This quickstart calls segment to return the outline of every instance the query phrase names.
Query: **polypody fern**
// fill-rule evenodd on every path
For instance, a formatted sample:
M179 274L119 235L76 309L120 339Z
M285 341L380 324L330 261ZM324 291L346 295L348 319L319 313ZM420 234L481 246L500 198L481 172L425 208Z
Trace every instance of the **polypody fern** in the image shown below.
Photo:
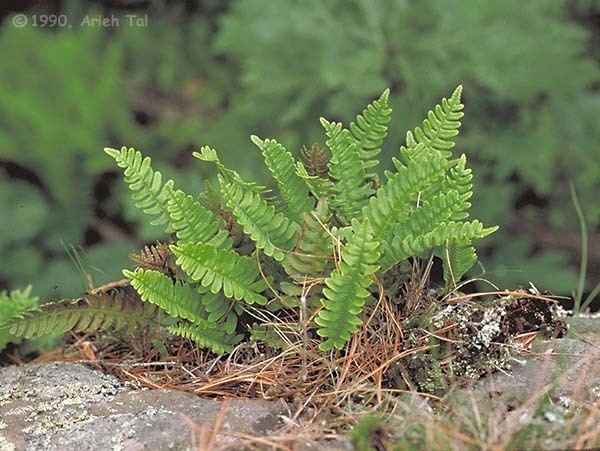
M406 141L393 161L396 171L385 173L386 181L380 182L373 172L391 118L388 89L348 126L322 119L329 155L316 146L304 151L305 162L298 161L279 141L251 136L258 147L282 197L276 200L265 187L245 180L237 172L224 166L215 150L205 146L193 156L217 166L219 191L216 208L208 208L200 199L175 188L172 180L163 183L160 173L152 169L150 159L134 149L105 149L123 170L136 205L174 236L169 249L173 271L160 271L143 266L123 272L143 302L166 313L172 319L167 331L195 341L199 345L221 354L246 337L268 336L268 325L256 324L257 315L243 314L251 309L266 309L273 316L304 303L315 323L309 325L313 338L322 337L321 350L342 349L361 324L365 304L373 300L372 284L392 267L409 258L437 255L443 261L446 284L455 284L477 260L472 241L485 237L496 229L468 219L473 178L463 154L455 158L452 151L462 115L461 87L428 114L422 125L406 135ZM72 303L51 304L9 320L4 327L14 334L26 336L85 327L123 326L147 316L147 310L120 302L89 300ZM216 211L224 212L234 226L225 223ZM230 232L236 227L239 231L234 238ZM119 320L120 314L131 316Z

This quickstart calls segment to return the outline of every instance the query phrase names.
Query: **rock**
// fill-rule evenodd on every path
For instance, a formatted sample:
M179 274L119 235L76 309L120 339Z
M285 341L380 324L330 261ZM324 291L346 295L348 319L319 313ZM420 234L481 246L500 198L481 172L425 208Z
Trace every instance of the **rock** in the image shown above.
M448 395L447 400L454 405L464 404L467 398L472 398L493 410L509 412L536 396L540 399L548 396L554 401L567 404L574 400L581 402L592 403L600 399L600 319L582 318L573 318L569 320L570 328L566 338L555 340L535 340L530 352L515 360L510 371L493 373L466 389L459 389ZM532 403L533 409L538 403Z
M225 402L200 398L192 394L170 390L135 390L113 378L79 364L56 362L47 364L0 368L0 450L133 450L184 450L198 445L200 427L213 425L222 408L226 409L220 431L263 436L276 431L282 427L281 416L290 414L285 403L257 400L232 400ZM217 436L219 444L234 443L236 438L225 433Z

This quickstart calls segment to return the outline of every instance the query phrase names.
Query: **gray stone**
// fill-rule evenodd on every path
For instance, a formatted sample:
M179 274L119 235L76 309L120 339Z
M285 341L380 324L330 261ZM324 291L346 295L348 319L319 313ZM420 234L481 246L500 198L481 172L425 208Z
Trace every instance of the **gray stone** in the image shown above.
M567 404L573 401L592 403L600 399L600 319L584 318L574 318L569 320L570 328L566 338L554 340L535 340L530 351L521 357L515 359L510 371L498 371L480 380L472 387L465 389L459 389L448 395L447 400L452 404L457 405L470 402L470 397L490 409L498 411L510 411L536 397L541 400L544 396ZM538 403L531 403L534 408Z
M191 449L197 446L201 426L212 427L222 409L226 409L217 444L233 444L237 439L228 432L261 436L275 432L282 427L281 416L290 414L285 403L256 400L232 400L225 402L200 398L192 394L169 390L135 390L111 377L78 364L55 362L50 364L0 368L0 450L145 450L174 450Z

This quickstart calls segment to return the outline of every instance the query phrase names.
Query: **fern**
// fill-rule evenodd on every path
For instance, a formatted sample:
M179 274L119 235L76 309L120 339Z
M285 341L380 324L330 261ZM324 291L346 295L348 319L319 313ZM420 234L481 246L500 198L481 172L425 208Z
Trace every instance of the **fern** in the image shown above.
M332 262L330 258L332 246L332 238L327 234L326 226L329 221L329 213L327 203L325 199L321 199L319 202L315 211L309 213L305 213L300 232L298 235L296 245L293 251L287 255L284 261L284 266L289 275L298 280L304 280L308 277L309 278L317 277L330 267Z
M167 202L168 196L173 187L173 181L169 180L163 184L161 173L153 170L151 166L151 161L150 157L143 157L141 153L132 148L122 147L120 151L109 148L104 149L106 153L115 159L119 167L124 168L124 175L125 181L133 192L132 197L136 206L147 214L159 217L152 222L153 225L163 225L169 222L169 215L167 207Z
M167 329L171 334L179 336L196 342L200 347L207 348L217 354L223 354L231 351L234 344L238 343L244 337L240 335L229 334L223 330L217 329L206 329L194 325L184 324L171 326Z
M203 307L207 313L208 320L215 323L221 321L227 317L228 321L233 322L237 316L235 310L236 303L226 298L222 292L213 293L207 290L207 292L201 294L201 300Z
M297 162L296 167L296 174L304 180L314 198L319 199L329 197L333 190L333 184L328 178L324 178L317 175L311 175L302 162Z
M334 182L335 198L330 202L347 225L352 219L360 215L361 210L373 192L372 183L367 180L367 173L361 160L359 143L354 140L350 132L344 129L341 123L330 122L321 117L321 122L328 138L326 142L332 154L330 162L330 175Z
M409 149L414 149L418 143L423 144L427 149L436 151L448 158L452 155L450 151L455 145L452 139L456 136L461 125L460 120L465 113L462 113L463 105L460 100L462 91L462 85L459 85L449 99L443 98L441 104L436 105L433 111L429 111L426 118L423 122L422 128L418 127L414 129L414 135L409 131L406 136L406 144ZM403 152L408 152L405 148Z
M144 247L139 254L130 254L129 258L135 263L138 268L156 270L165 274L169 274L171 272L169 262L171 254L168 245L160 242L154 245L149 245Z
M186 195L183 191L177 190L170 193L168 197L168 202L167 209L172 229L176 231L177 238L179 243L192 242L205 242L219 248L226 250L231 249L233 241L226 230L221 229L219 222L212 212L205 207L198 201L194 200L191 195Z
M390 245L386 247L386 253L382 259L381 265L384 270L388 269L395 264L413 255L420 255L425 251L455 241L461 243L468 243L473 240L483 238L496 231L498 227L493 227L485 228L479 221L475 220L474 221L461 223L454 222L442 223L438 225L432 230L423 234L399 236L394 237Z
M317 144L313 144L310 148L303 147L301 151L302 161L303 165L306 169L306 173L310 176L322 178L327 178L329 170L329 162L330 158L328 154L320 148Z
M417 205L419 194L433 184L440 182L445 176L445 172L448 164L446 159L436 153L428 153L422 151L420 155L409 161L406 166L398 165L398 171L393 174L388 174L388 182L377 191L376 195L369 200L369 204L363 208L363 215L369 219L377 239L391 242L392 234L397 223L403 221ZM424 145L420 144L416 148L423 150Z
M473 266L477 260L475 248L469 244L454 242L443 247L443 249L439 253L444 263L443 272L444 281L449 285L451 284L455 285L458 280Z
M370 294L367 289L371 283L371 275L378 269L377 262L379 258L379 243L374 237L370 224L365 220L360 224L356 219L353 223L353 237L343 250L339 266L325 281L323 308L315 320L316 324L320 326L317 333L327 339L321 343L320 348L325 351L335 348L342 349L351 334L355 333L361 323L359 316L362 311L365 300Z
M194 152L192 155L202 161L209 162L215 165L223 178L229 181L234 181L242 185L247 189L257 194L264 194L269 191L264 186L251 182L247 182L241 177L239 173L224 166L220 159L216 150L207 146L203 146L199 152Z
M197 324L208 325L208 320L204 318L198 293L187 284L175 283L167 276L159 272L151 270L138 269L134 272L125 269L123 273L129 280L143 301L157 306L174 318L181 318Z
M393 158L395 172L386 172L387 183L382 184L366 171L376 166L391 114L387 90L348 126L322 119L331 159L316 147L304 151L305 164L296 160L278 141L252 136L279 188L282 199L267 198L268 190L263 186L244 180L237 172L224 166L214 148L204 147L193 155L217 166L219 191L210 188L200 200L174 187L172 181L163 184L161 174L152 169L150 160L133 149L106 150L125 171L125 181L131 188L136 205L175 232L175 244L147 248L137 259L139 267L135 271L123 270L141 303L125 298L118 301L85 300L55 304L32 311L9 321L8 329L24 335L92 327L113 328L132 327L146 318L145 305L155 313L157 307L178 322L167 330L216 353L228 352L249 330L251 340L277 341L268 323L254 324L255 319L282 315L293 319L300 307L307 318L314 318L317 335L323 338L321 350L342 349L361 324L361 316L373 279L405 259L435 254L443 260L446 284L456 283L477 260L472 242L496 231L496 227L485 227L477 220L468 221L473 175L466 165L466 157L450 158L461 117L460 86L448 100L444 99L413 134L407 134L407 147L401 147L399 159ZM122 315L129 308L132 318Z
M403 221L399 221L396 225L394 231L394 236L418 235L422 235L430 231L439 224L450 221L462 207L460 195L456 190L451 190L444 193L437 194L429 200L425 200L412 210L411 214Z
M367 107L362 113L356 117L356 121L351 123L349 128L353 136L358 143L359 151L359 156L363 163L363 168L367 169L378 166L379 161L375 159L381 151L381 146L387 134L388 125L391 119L391 109L388 104L389 94L389 89L386 89L379 98Z
M469 201L473 194L472 190L473 186L472 181L472 170L466 167L466 157L464 154L457 160L456 164L450 170L444 185L442 185L441 191L445 192L453 190L459 194L460 198L460 202L457 202L455 207L453 208L454 212L451 219L457 221L467 218L469 215L467 210L471 207L471 203Z
M261 249L265 254L274 258L279 261L283 260L285 256L285 251L291 248L299 228L298 224L288 219L280 212L276 212L274 207L270 205L255 192L236 180L228 182L221 176L219 181L224 199L227 207L234 215L246 234L255 242L257 248Z
M273 140L263 140L254 135L250 138L261 150L266 164L271 174L278 184L282 196L286 203L291 218L298 221L304 213L313 209L314 201L309 196L308 187L303 179L296 174L296 163L292 155L280 144Z
M185 244L171 246L171 250L177 258L176 262L188 275L192 280L200 282L203 287L209 288L212 293L216 293L222 290L227 297L239 300L244 300L250 304L256 303L264 305L267 300L255 290L262 288L262 282L257 280L259 270L256 261L249 257L240 256L234 251L222 251L211 245L203 243L183 243Z
M156 308L147 304L139 302L135 297L117 292L112 296L104 294L99 296L90 295L84 298L50 303L23 313L12 318L0 326L0 329L8 330L13 336L29 338L56 333L64 333L68 331L103 330L131 330L151 324L156 321Z

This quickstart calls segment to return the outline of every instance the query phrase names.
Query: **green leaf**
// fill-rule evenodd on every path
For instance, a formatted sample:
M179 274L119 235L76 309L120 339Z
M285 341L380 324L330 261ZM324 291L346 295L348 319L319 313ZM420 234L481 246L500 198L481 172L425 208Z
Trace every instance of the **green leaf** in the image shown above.
M227 250L231 249L233 242L227 231L221 228L221 221L217 220L212 212L205 207L198 201L194 200L192 196L186 194L180 190L169 192L167 209L171 228L176 232L177 238L179 243L192 242L205 242L221 249Z
M274 140L263 140L253 134L250 139L261 149L264 160L271 174L278 184L281 194L287 205L287 209L291 214L290 218L297 221L301 218L302 214L311 210L314 206L314 202L309 196L309 190L307 185L303 179L296 174L296 162L292 155L280 144Z
M375 159L381 151L381 146L387 134L388 125L391 119L391 108L389 108L389 89L386 89L377 100L374 101L363 110L362 114L356 116L356 120L350 124L349 128L352 135L358 143L359 151L359 156L363 163L365 169L376 167L380 162Z
M221 191L227 207L233 214L245 232L254 242L257 248L262 249L265 254L274 258L279 261L283 260L285 256L285 250L290 250L299 230L298 224L288 219L280 212L276 212L274 207L261 198L260 194L248 189L246 185L235 180L228 182L220 175L219 180Z
M354 233L351 240L342 251L341 260L337 268L325 281L326 288L322 291L325 297L322 301L323 308L319 313L315 321L319 327L317 331L318 335L327 339L319 347L325 351L335 348L342 349L352 334L356 332L362 321L360 317L365 301L370 295L368 288L372 284L371 275L378 270L379 244L375 239L369 223L365 219L361 224L356 220L352 224Z
M123 275L130 280L131 284L140 296L143 301L158 306L172 317L186 319L193 323L200 325L209 326L208 321L203 314L202 305L197 291L191 288L190 284L175 283L167 276L157 271L138 268L135 272L127 270L123 270Z
M26 338L37 337L54 333L64 333L68 331L103 330L133 330L137 327L145 326L155 321L156 315L156 308L138 301L135 298L117 293L113 296L94 296L90 295L84 298L54 302L32 309L13 317L8 321L0 325L0 329L8 330L12 335Z
M124 168L124 178L129 187L132 192L132 197L136 206L147 214L159 217L153 221L154 225L168 224L169 218L167 204L169 193L173 188L173 181L169 180L163 184L161 173L152 169L150 157L143 157L141 153L132 148L122 147L120 151L115 149L107 148L104 149L107 154L116 160L119 167Z
M414 133L408 131L406 137L406 145L408 149L402 147L401 152L405 154L415 152L417 144L423 144L426 149L440 152L444 157L449 158L452 154L450 151L455 145L453 138L458 135L461 124L460 120L463 116L462 110L464 107L461 101L462 85L459 85L454 91L449 100L445 98L441 100L441 104L436 105L433 110L428 112L427 117L423 122L423 126L415 128Z
M221 250L210 244L200 243L187 243L170 246L171 250L177 257L176 264L181 267L192 280L199 281L203 287L209 288L212 293L216 293L222 290L226 297L244 301L250 304L257 303L263 305L268 301L255 290L263 284L257 280L259 273L258 264L254 258L241 256L234 251L227 251Z
M368 180L367 174L361 159L359 143L354 139L349 131L344 129L341 123L330 122L321 117L321 122L328 138L326 142L332 154L329 167L335 193L335 197L331 201L332 207L343 219L346 224L350 223L352 219L360 216L361 211L374 191L372 186L372 182Z

